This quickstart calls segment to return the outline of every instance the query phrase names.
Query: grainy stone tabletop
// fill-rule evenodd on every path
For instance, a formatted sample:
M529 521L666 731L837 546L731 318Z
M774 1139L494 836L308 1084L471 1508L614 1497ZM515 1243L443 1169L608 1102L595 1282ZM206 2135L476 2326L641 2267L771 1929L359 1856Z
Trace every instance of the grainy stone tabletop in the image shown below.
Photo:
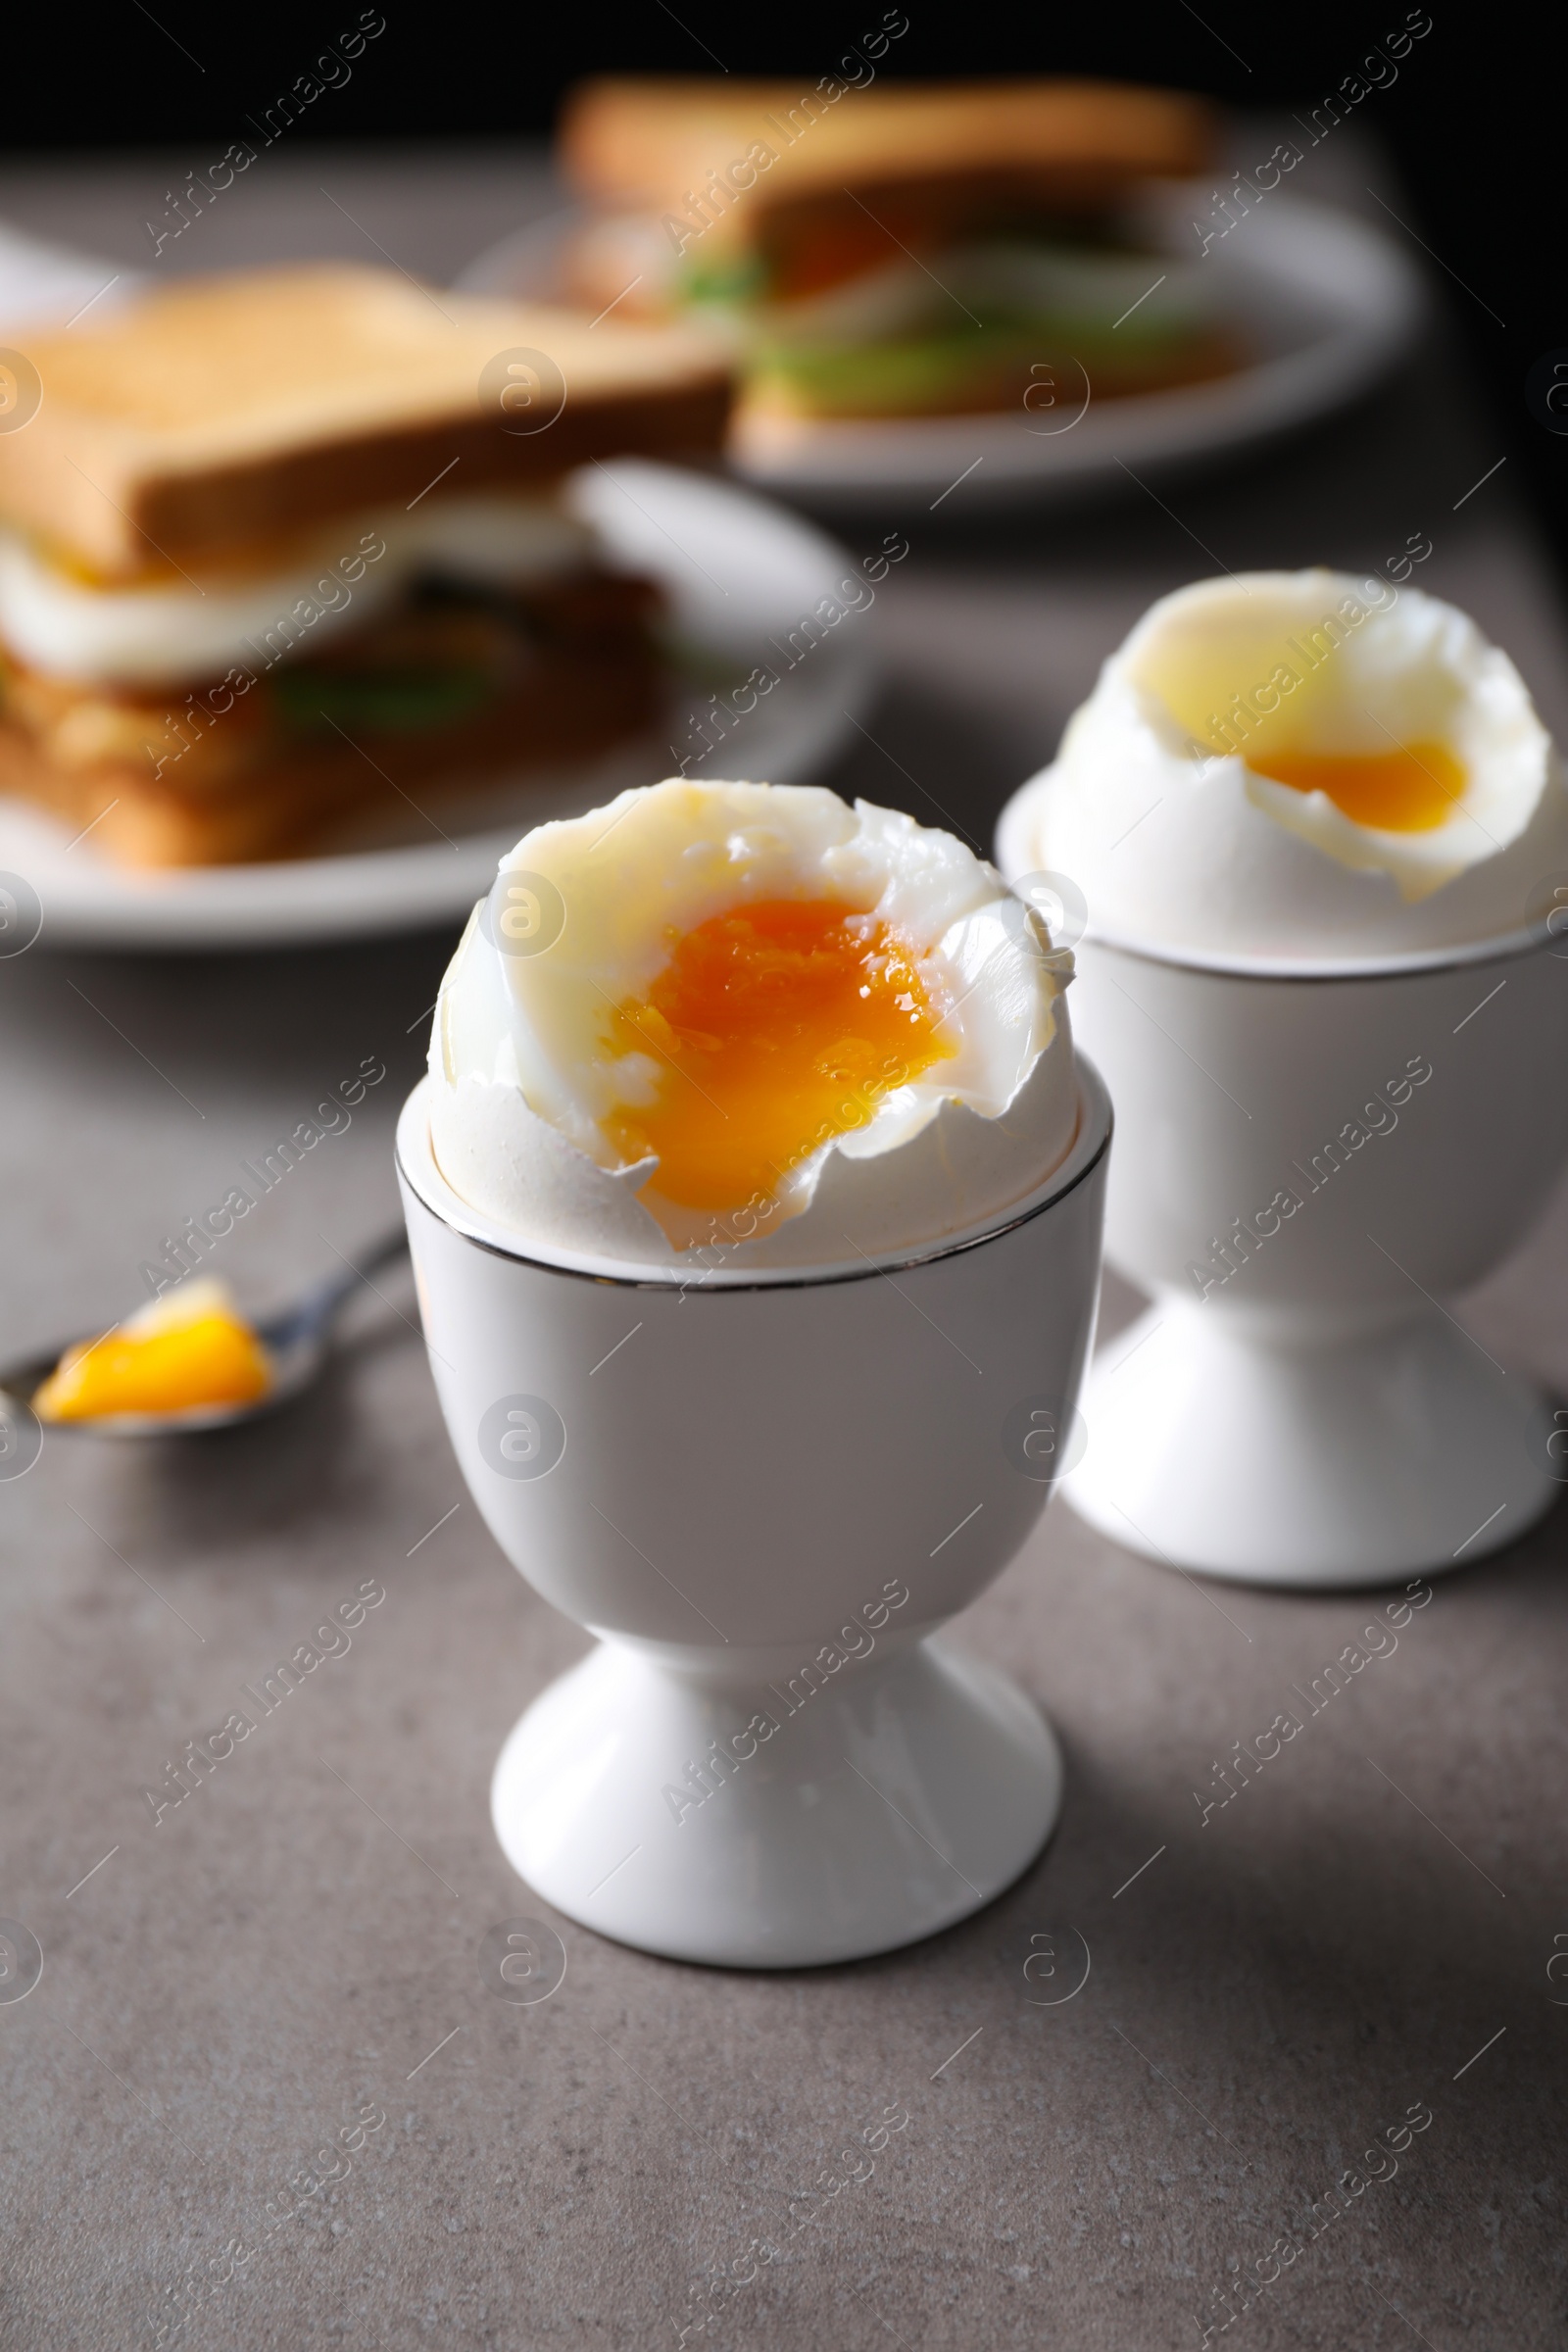
M1286 2238L1301 2250L1216 2343L1526 2352L1564 2341L1564 2072L1568 1890L1563 1879L1563 1512L1501 1555L1438 1580L1396 1638L1239 1799L1202 1822L1194 1795L1392 1596L1295 1597L1186 1579L1113 1548L1059 1506L956 1635L1019 1677L1059 1727L1069 1778L1060 1831L1026 1878L968 1924L888 1960L759 1977L662 1964L557 1920L569 1967L552 1998L515 2008L482 1989L474 1954L491 1925L544 1909L502 1861L486 1813L491 1764L516 1714L585 1644L504 1562L464 1494L399 1273L361 1299L321 1390L274 1420L220 1439L134 1447L52 1437L29 1476L0 1485L0 1913L36 1936L45 1971L27 1999L0 2003L1 2344L143 2352L177 2307L194 2349L675 2347L706 2271L780 2249L689 2341L721 2347L1067 2346L1074 2352L1197 2352L1225 2288ZM1496 457L1437 340L1370 404L1235 470L993 522L890 504L862 525L911 539L875 611L887 686L835 784L986 835L1004 797L1046 757L1103 655L1153 595L1219 564L1377 564L1420 531L1435 543L1423 577L1511 649L1559 735L1568 721L1562 613L1504 473L1463 500ZM192 958L31 952L0 965L5 1352L88 1327L135 1300L139 1263L368 1055L389 1074L238 1229L218 1265L253 1302L278 1298L395 1218L389 1141L451 937L421 936L349 950ZM358 155L273 155L173 256L179 268L381 245L438 278L549 197L536 157L493 151ZM0 218L133 264L177 157L0 172ZM1568 1197L1460 1313L1489 1350L1568 1390ZM142 1789L365 1584L385 1597L186 1803L155 1823ZM797 2192L889 2103L910 2119L862 2180L795 2230ZM1412 2106L1432 2120L1329 2226L1321 2200ZM362 2107L385 2119L317 2194L300 2179ZM1346 155L1313 160L1320 189L1364 180ZM1107 1280L1108 1344L1136 1302ZM198 2309L169 2299L194 2272L212 2288Z

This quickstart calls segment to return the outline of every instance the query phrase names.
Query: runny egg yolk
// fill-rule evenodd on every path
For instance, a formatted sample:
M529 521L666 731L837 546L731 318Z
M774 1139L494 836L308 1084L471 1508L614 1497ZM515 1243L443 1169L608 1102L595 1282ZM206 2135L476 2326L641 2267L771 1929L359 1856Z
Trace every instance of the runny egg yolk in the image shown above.
M867 1124L878 1100L951 1054L911 944L890 925L836 901L762 901L712 918L673 941L670 959L642 1001L623 1004L614 1012L615 1044L622 1051L639 1050L665 1065L655 1102L606 1123L626 1159L659 1154L655 1188L674 1204L705 1211L733 1210L771 1199L785 1173L831 1138Z
M1254 771L1301 793L1323 792L1352 822L1378 830L1415 833L1435 829L1448 818L1462 799L1466 779L1463 767L1447 747L1432 742L1418 742L1382 754L1367 756L1328 755L1287 751L1250 754L1248 763Z
M100 1339L70 1349L32 1398L33 1408L43 1421L87 1420L128 1414L158 1416L254 1402L267 1394L273 1378L266 1351L253 1330L236 1314L217 1304L207 1311L139 1324L136 1319Z

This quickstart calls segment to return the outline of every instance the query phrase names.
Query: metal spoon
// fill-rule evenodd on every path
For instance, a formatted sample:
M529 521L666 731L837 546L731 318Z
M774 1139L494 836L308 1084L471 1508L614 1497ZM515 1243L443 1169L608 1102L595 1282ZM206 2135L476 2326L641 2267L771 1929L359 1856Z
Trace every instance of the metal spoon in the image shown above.
M267 1393L247 1402L196 1407L179 1412L108 1415L49 1422L50 1430L82 1431L121 1439L194 1433L233 1426L271 1410L297 1395L318 1375L324 1361L333 1321L358 1285L407 1250L407 1230L400 1226L335 1273L318 1281L295 1302L252 1327L266 1348L273 1376ZM32 1396L62 1358L64 1346L36 1353L0 1371L0 1419L8 1402L20 1403L30 1417Z

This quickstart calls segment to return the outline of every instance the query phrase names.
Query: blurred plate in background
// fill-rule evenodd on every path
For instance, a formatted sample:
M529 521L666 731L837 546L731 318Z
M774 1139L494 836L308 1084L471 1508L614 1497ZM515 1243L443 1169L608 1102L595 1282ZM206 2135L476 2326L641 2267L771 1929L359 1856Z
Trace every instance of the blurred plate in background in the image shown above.
M1212 243L1202 263L1215 273L1219 310L1252 356L1252 363L1220 379L1103 401L1085 400L1086 378L1066 371L1028 412L878 419L741 417L729 452L735 470L761 488L849 509L891 494L936 502L962 483L964 507L1126 482L1124 469L1210 459L1319 419L1362 394L1406 351L1425 314L1421 279L1404 255L1377 226L1345 213L1280 192ZM519 230L479 257L457 281L466 290L555 300L561 248L580 215L564 212ZM1206 184L1173 190L1160 200L1168 250L1191 260L1194 212L1212 214L1213 194Z
M864 634L868 595L848 553L814 527L725 481L647 462L628 460L586 467L569 480L570 501L601 534L610 562L656 577L667 595L676 673L664 727L572 770L522 775L466 795L460 786L427 793L402 837L346 844L342 854L272 862L163 872L128 871L95 857L90 836L71 845L63 827L26 804L0 798L0 875L21 876L42 905L40 944L107 949L237 950L380 934L461 922L493 880L498 860L533 823L577 812L678 770L796 783L808 780L838 755L870 698L874 669ZM759 668L778 682L738 700L756 707L737 712L735 689ZM824 599L841 612L836 623L817 615Z

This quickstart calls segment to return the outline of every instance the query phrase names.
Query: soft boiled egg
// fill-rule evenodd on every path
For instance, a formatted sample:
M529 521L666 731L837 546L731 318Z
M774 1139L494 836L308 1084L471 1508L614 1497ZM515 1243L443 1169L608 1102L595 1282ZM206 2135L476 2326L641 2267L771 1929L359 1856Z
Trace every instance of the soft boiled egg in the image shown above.
M1077 1092L1061 989L1071 964L991 870L952 836L824 790L677 779L633 792L585 816L536 827L503 862L491 897L476 909L443 984L431 1044L431 1144L444 1176L465 1200L541 1247L660 1262L712 1242L758 1262L833 1263L956 1233L1029 1194L1068 1152L1077 1128Z
M1526 927L1530 885L1548 867L1568 862L1568 799L1550 740L1512 662L1459 611L1418 591L1325 570L1242 575L1200 582L1158 601L1105 664L1094 693L1069 723L1056 766L1008 815L1006 870L1065 870L1088 900L1092 929L1201 951L1281 956L1397 953L1504 935Z

